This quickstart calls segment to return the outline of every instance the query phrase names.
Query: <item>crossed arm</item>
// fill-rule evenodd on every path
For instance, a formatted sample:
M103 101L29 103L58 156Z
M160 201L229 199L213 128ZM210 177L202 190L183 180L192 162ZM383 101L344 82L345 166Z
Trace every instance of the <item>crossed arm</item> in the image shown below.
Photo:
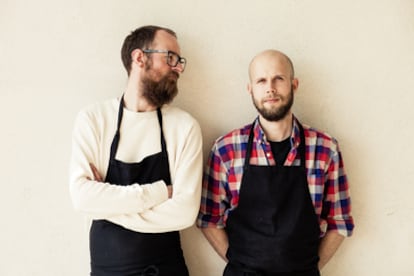
M89 177L86 178L89 180L94 180L98 182L104 182L103 178L102 177L96 167L91 163L90 162L90 167L94 176L94 179L92 179ZM172 196L172 185L167 185L168 197L169 198L173 197Z
M110 147L111 138L103 137L103 130L107 128L95 120L93 115L82 113L75 124L70 171L70 191L73 204L75 209L83 213L90 219L103 219L107 220L131 230L146 233L156 233L181 230L192 225L196 217L200 203L201 188L199 184L201 180L202 154L201 131L198 125L194 122L190 122L178 141L173 139L169 149L170 165L173 172L173 185L169 185L162 180L151 183L137 183L125 186L111 184L104 181L104 171L108 163L106 154L102 154Z

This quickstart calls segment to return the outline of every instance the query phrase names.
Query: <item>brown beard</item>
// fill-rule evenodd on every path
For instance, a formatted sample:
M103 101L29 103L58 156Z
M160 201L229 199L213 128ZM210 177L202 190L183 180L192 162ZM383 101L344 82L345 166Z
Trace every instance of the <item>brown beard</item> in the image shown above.
M177 81L179 77L179 73L173 71L163 77L159 81L155 81L150 77L151 73L150 71L142 80L143 95L147 100L151 104L157 107L160 107L171 102L175 97L178 93ZM150 65L147 65L148 70L151 71Z

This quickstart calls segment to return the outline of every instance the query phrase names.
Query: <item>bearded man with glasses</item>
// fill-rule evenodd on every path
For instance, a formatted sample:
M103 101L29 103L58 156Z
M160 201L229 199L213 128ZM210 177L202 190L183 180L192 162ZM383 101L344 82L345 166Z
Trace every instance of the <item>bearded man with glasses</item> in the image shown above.
M90 235L91 276L157 275L189 275L181 248L179 231L194 224L200 202L202 169L202 139L199 124L190 114L178 108L168 105L178 93L177 82L186 65L186 59L181 57L176 35L171 29L155 26L145 26L137 29L127 36L122 47L121 54L122 60L128 74L128 81L125 91L117 98L87 107L78 114L73 133L73 144L70 168L70 191L74 207L92 219Z

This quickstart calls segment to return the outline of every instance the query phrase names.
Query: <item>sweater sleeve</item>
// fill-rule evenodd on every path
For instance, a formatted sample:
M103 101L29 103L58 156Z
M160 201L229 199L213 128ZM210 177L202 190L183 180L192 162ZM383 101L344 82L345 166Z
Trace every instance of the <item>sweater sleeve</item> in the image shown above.
M108 162L102 162L102 153L100 153L100 148L103 138L98 124L104 124L95 118L93 112L81 111L76 118L72 138L72 153L69 172L69 185L71 198L75 209L84 213L95 219L102 219L121 214L128 214L139 213L158 205L168 199L168 194L167 187L163 181L156 182L151 185L143 185L135 184L127 186L122 186L99 182L93 180L93 174L89 164L94 164L103 176Z
M107 220L134 231L156 233L180 230L189 227L194 224L199 209L201 194L202 162L202 141L201 130L198 124L195 122L189 132L184 134L186 138L182 149L177 149L175 156L176 159L173 168L175 171L173 182L173 195L170 199L142 212L114 216Z

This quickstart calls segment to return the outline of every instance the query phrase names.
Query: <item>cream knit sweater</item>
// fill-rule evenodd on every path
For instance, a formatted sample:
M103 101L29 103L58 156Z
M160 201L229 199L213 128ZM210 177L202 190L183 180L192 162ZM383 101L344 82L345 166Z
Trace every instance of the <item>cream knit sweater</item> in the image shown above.
M78 114L74 125L70 171L70 193L74 207L92 219L105 219L128 229L140 232L155 233L179 230L189 227L193 224L198 213L200 200L202 171L202 139L200 127L196 120L187 113L175 107L165 106L161 109L163 117L163 129L167 147L173 191L173 196L169 200L166 184L162 180L152 183L139 183L126 186L122 186L94 181L93 176L89 163L95 164L104 180L106 175L109 162L110 148L116 129L119 104L119 99L113 99L102 103L88 106ZM120 132L121 137L116 155L116 159L126 162L139 162L147 156L161 151L160 136L160 130L156 111L150 112L132 112L124 108L123 117Z

